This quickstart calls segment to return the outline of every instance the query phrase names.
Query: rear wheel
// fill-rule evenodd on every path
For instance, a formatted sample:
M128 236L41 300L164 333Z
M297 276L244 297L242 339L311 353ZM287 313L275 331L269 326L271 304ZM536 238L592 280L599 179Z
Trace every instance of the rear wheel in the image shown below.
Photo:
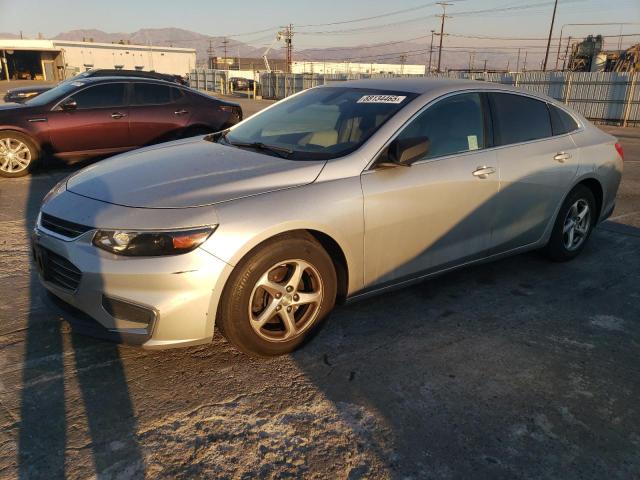
M239 349L248 354L270 356L289 353L302 344L312 333L333 308L336 296L336 274L331 260L327 253L311 236L302 234L294 236L281 236L266 242L252 252L237 266L228 282L222 297L217 319L217 326L226 338Z
M37 160L39 155L38 149L32 140L26 136L17 132L6 131L0 133L0 176L13 178L25 176L31 171Z
M595 198L590 189L582 185L578 185L568 195L559 211L550 240L545 248L545 253L554 261L566 261L575 258L584 248L597 221L597 215Z

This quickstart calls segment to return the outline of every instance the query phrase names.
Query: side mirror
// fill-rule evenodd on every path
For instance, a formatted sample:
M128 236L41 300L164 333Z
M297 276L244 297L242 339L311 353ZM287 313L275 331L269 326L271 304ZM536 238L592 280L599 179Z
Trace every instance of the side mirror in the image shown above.
M60 105L63 111L73 111L77 109L77 102L73 99L69 99Z
M382 165L405 166L409 166L415 162L425 157L429 150L430 143L428 137L411 137L413 138L396 139L392 141L388 148L388 158L389 162L386 162Z

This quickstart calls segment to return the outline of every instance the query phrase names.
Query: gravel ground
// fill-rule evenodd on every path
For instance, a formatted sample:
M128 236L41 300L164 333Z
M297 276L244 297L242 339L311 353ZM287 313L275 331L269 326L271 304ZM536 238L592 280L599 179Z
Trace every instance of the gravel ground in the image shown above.
M613 219L598 228L581 258L567 264L552 264L534 253L460 271L396 292L338 308L310 345L292 355L270 360L251 359L239 353L217 335L211 345L153 353L69 334L61 313L34 281L26 236L44 194L69 168L40 173L29 178L0 182L0 346L0 478L272 478L560 478L627 479L640 477L640 354L640 130L608 128L620 137L626 149L625 175Z

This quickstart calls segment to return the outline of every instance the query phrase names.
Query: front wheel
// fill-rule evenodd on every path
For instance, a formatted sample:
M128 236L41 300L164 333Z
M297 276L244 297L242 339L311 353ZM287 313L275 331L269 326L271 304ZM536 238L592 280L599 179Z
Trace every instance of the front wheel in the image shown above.
M545 248L545 254L554 261L567 261L576 257L584 248L597 221L597 215L595 198L590 189L582 185L578 185L568 195L559 211L550 239Z
M334 307L336 296L336 273L330 257L314 238L305 233L293 236L279 236L259 246L237 265L225 288L218 311L217 326L225 337L238 348L248 354L267 356L281 355L293 351L305 341Z
M0 176L12 178L25 176L30 172L38 158L38 150L33 141L26 136L17 132L6 131L0 133Z

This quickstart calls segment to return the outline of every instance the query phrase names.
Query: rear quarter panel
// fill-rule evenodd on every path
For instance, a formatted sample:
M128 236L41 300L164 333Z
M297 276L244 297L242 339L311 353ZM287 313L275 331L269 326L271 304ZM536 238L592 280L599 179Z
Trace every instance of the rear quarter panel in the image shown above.
M588 178L594 178L598 180L603 190L603 199L601 211L601 219L610 213L615 203L615 199L622 176L623 170L623 162L615 148L616 138L600 130L589 123L585 129L571 136L580 150L580 167L578 173L578 182Z
M231 116L231 112L225 112L219 108L222 103L213 98L208 98L202 95L189 93L188 102L192 111L189 121L189 125L204 125L209 127L214 130L218 130L223 128L228 123Z

